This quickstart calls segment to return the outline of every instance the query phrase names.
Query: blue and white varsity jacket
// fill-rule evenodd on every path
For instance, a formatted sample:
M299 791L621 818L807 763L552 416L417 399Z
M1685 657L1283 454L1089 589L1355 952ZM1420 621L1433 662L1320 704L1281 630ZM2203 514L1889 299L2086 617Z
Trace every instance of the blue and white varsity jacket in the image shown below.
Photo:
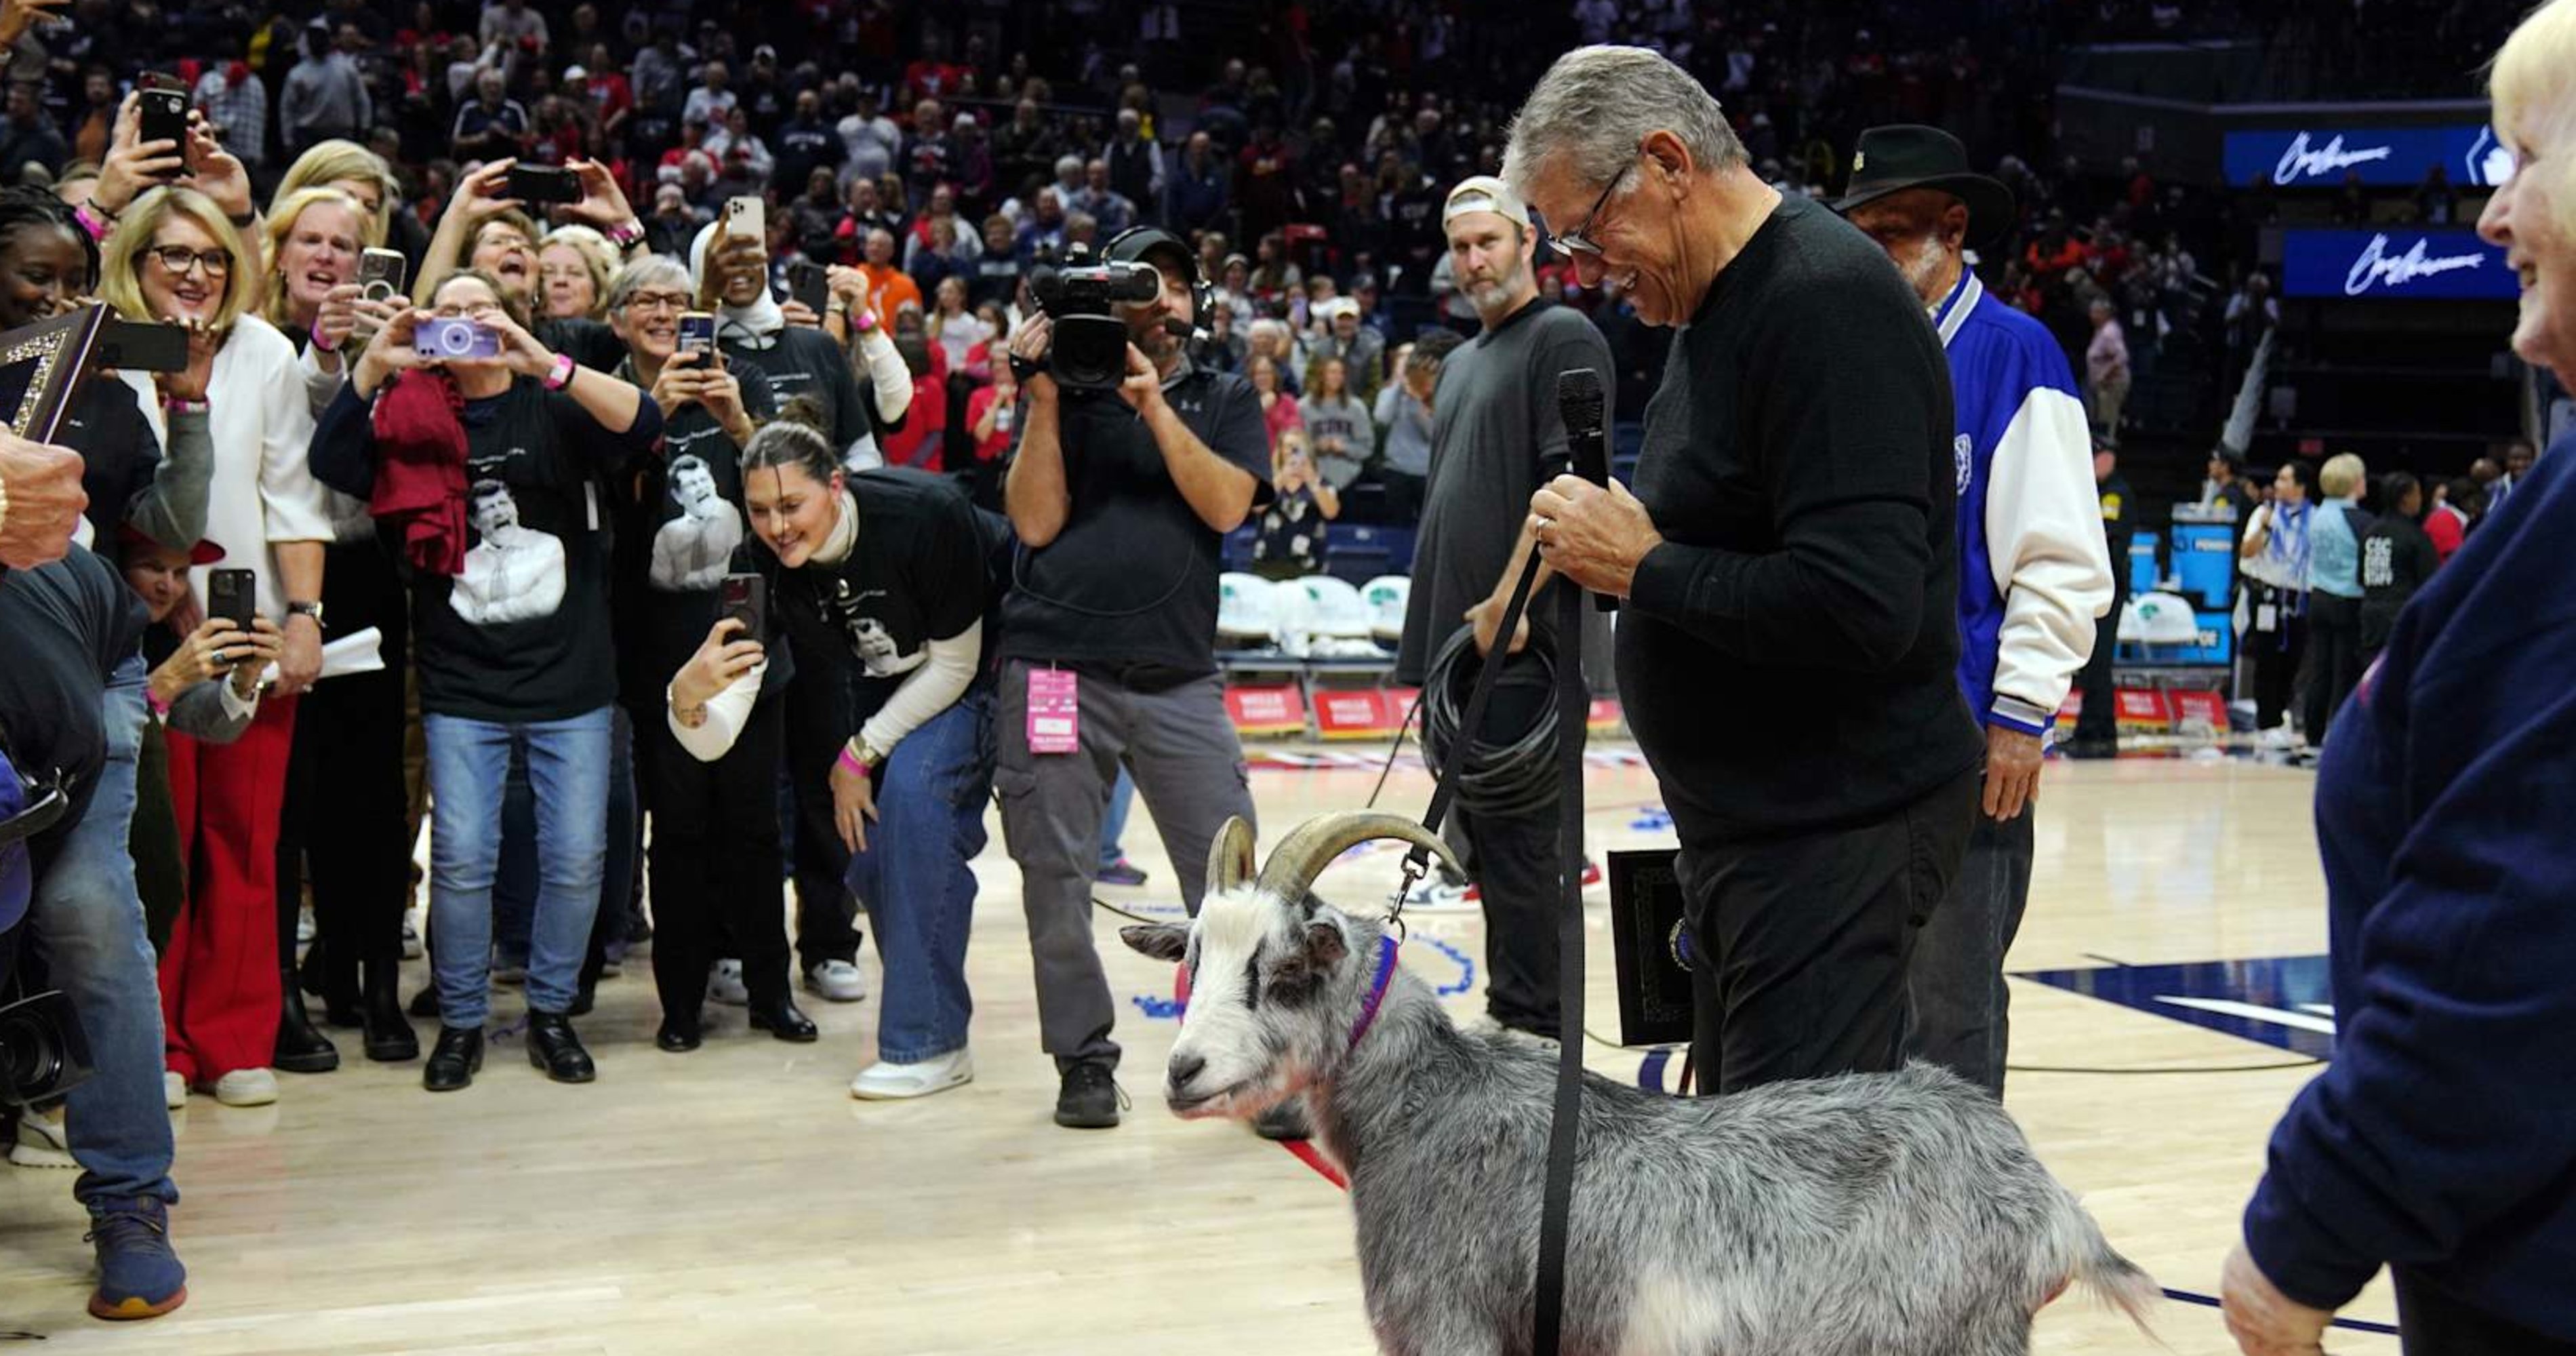
M1961 280L1932 315L1949 361L1954 386L1957 531L1961 550L1961 685L1973 709L1987 723L2044 736L2096 643L2096 621L2113 603L2114 586L2092 469L2092 440L2088 419L2062 350L2040 322L1987 295L1974 273L1963 269Z

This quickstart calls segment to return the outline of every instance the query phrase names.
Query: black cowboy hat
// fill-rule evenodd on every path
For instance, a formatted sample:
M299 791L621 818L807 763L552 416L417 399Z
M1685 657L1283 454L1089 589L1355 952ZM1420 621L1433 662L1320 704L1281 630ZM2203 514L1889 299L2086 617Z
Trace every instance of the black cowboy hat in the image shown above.
M1871 128L1860 135L1845 196L1830 205L1840 215L1888 195L1913 188L1931 188L1957 197L1969 208L1971 241L1990 239L2005 229L2017 214L2012 193L2002 182L1970 171L1965 148L1954 136L1938 128L1918 125L1896 125Z

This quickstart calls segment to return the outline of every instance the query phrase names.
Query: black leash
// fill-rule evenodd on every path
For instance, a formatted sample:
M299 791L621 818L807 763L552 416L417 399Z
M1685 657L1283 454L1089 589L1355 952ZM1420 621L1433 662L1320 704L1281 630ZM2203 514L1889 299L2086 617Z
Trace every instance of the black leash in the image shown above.
M1555 1356L1559 1349L1565 1264L1581 1093L1581 1040L1585 981L1581 888L1583 853L1583 738L1590 702L1582 671L1582 591L1567 584L1556 595L1559 651L1556 658L1560 863L1560 1037L1559 1060L1547 1170L1543 1190L1537 1266L1534 1331L1536 1356ZM1467 758L1504 665L1499 655L1488 657L1477 677L1457 733L1436 771L1435 791L1423 818L1424 827L1436 836L1454 799ZM1505 653L1527 608L1541 559L1533 549L1513 589L1496 634L1496 647ZM1407 854L1387 920L1401 939L1403 905L1430 867L1429 849L1417 847Z

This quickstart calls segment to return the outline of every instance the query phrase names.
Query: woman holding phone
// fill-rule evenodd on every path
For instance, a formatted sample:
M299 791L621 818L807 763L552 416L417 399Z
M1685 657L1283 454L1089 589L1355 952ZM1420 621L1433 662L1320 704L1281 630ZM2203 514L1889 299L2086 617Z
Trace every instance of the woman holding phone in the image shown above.
M787 1042L812 1042L819 1031L793 1000L778 887L783 859L775 790L783 743L785 664L767 670L733 747L719 759L701 762L676 741L662 716L668 685L716 621L725 580L753 568L743 500L742 448L775 409L768 379L758 366L708 347L682 350L682 323L693 297L689 275L676 262L656 255L622 268L607 292L609 322L630 351L616 375L649 392L665 423L660 455L644 457L618 484L615 598L621 699L631 715L643 805L654 820L649 886L655 909L654 979L663 1014L655 1045L677 1054L701 1045L710 969L723 935L738 948L751 1025Z
M432 294L433 310L400 314L367 349L311 442L314 471L346 494L372 496L379 472L454 457L472 470L465 496L466 539L411 539L419 683L436 815L432 843L432 951L442 1027L422 1079L432 1092L465 1088L480 1067L491 980L492 890L500 855L502 801L513 751L523 749L535 795L538 888L526 980L529 1060L558 1082L591 1082L596 1066L569 1022L601 893L616 676L609 615L607 535L594 507L597 481L650 454L663 429L660 410L633 385L549 350L530 333L526 304L488 274L454 274ZM434 326L496 356L434 359L421 353L418 331Z
M203 535L252 572L257 614L279 620L285 634L280 683L246 732L231 745L210 745L178 735L171 740L171 771L180 830L202 863L160 965L168 1067L184 1085L212 1090L227 1105L260 1105L276 1098L272 1062L282 1009L276 880L277 835L299 698L320 674L325 550L334 533L319 489L306 468L313 418L291 342L250 310L255 281L250 255L224 206L192 188L153 188L125 205L103 253L100 296L127 319L181 325L189 331L188 362L178 372L121 374L155 424L203 413L212 444ZM192 616L206 611L206 570L197 568Z
M291 753L278 846L277 885L283 1001L274 1065L291 1071L329 1069L339 1062L336 1048L310 1021L303 995L324 997L331 1025L361 1028L365 1055L376 1062L416 1059L420 1048L397 995L413 833L403 769L410 622L405 590L363 500L323 489L335 537L325 554L325 642L377 632L382 671L348 675L316 688L303 704ZM270 271L264 313L297 347L309 402L317 416L336 395L361 347L404 308L398 300L365 298L359 276L364 251L381 247L381 217L340 185L325 184L281 192L267 216ZM313 885L316 932L299 973L293 962L294 933L307 880ZM353 172L350 187L382 191Z
M831 733L810 742L791 731L786 765L801 795L829 798L836 838L850 854L848 885L871 914L884 970L878 1061L856 1076L851 1093L862 1099L911 1099L959 1086L973 1078L967 1040L971 1001L963 970L977 883L968 863L981 851L994 767L990 667L984 661L985 618L994 599L990 563L1006 533L950 480L901 470L848 473L824 436L783 419L760 430L744 454L745 501L763 551L771 631L792 641L797 685L835 715ZM721 758L756 720L765 675L732 620L719 621L670 685L669 734L699 760Z

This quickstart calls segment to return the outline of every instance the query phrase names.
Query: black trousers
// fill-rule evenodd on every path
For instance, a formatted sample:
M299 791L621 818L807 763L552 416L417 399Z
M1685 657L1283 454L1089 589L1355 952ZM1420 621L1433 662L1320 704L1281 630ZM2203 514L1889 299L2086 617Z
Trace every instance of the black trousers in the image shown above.
M2095 645L2077 683L2083 699L2073 738L2090 743L2106 744L2117 739L2118 727L2114 664L2119 620L2129 592L2125 561L2114 561L2115 594L2109 611L2097 621Z
M400 962L402 917L408 902L412 843L404 764L409 629L407 594L388 553L373 539L327 547L324 600L331 641L373 626L380 631L383 671L332 678L309 690L299 702L277 853L280 957L292 958L296 917L308 872L312 885L326 999L344 1010L357 1004L361 961Z
M1558 800L1552 795L1544 804L1505 815L1477 812L1460 799L1452 821L1469 846L1466 858L1478 887L1487 935L1487 1012L1500 1024L1553 1039L1560 1037L1558 916L1561 905L1561 872L1570 867L1560 860ZM1541 720L1550 719L1554 693L1536 664L1516 655L1497 681L1477 744L1508 744L1525 736ZM1570 734L1580 744L1586 733L1579 728Z
M2245 635L2244 644L2253 664L2259 730L2274 729L2292 706L2296 684L2308 642L2307 594L2256 585L2253 596L2254 622ZM2261 627L2265 607L2273 609L2273 628L2267 631Z
M710 966L718 953L720 932L743 962L744 982L754 1002L767 1005L788 995L787 948L780 891L782 853L775 781L784 735L784 703L775 696L756 705L735 747L715 763L702 763L678 744L660 711L633 712L639 778L653 830L648 873L656 927L651 961L665 1017L695 1018L704 1004Z
M2312 593L2307 640L2308 662L2311 668L2303 716L2304 731L2309 744L2322 747L2331 720L2357 683L2361 668L2361 600L2319 591Z
M2405 1268L2393 1271L2403 1352L2408 1356L2576 1356L2576 1343L2556 1339L2471 1307L2441 1291Z
M862 938L856 923L859 905L846 884L850 856L840 840L828 789L831 767L849 738L858 732L857 696L842 664L801 662L785 696L785 769L794 816L791 860L798 913L796 948L799 965L809 971L829 960L856 961ZM776 804L774 784L767 804Z
M1681 864L1687 922L1693 935L1694 1055L1701 1094L1725 1093L1780 1080L1898 1069L1903 1061L1908 1009L1908 968L1919 930L1948 893L1960 869L1982 796L1980 771L1972 767L1917 801L1868 822L1756 840L1709 840L1684 825Z

